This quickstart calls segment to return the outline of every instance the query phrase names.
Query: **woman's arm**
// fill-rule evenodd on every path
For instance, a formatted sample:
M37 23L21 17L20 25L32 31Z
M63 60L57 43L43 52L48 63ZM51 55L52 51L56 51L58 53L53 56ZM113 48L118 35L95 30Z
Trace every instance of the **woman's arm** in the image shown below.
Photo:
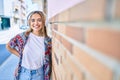
M17 50L13 48L11 48L9 43L7 43L6 46L7 50L14 54L15 55L19 57L20 56Z

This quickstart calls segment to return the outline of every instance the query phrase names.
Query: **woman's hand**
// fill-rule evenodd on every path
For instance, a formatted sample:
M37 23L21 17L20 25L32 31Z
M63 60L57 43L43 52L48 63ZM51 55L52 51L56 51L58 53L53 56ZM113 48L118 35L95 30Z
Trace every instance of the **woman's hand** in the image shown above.
M18 66L15 70L14 75L15 76L19 75L18 74Z

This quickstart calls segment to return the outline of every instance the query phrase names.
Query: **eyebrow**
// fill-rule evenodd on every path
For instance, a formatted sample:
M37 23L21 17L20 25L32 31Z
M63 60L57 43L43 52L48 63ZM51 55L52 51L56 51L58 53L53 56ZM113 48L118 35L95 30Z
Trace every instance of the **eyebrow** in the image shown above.
M31 19L31 21L36 21L34 20L41 21L42 21L42 18L33 19L35 18Z

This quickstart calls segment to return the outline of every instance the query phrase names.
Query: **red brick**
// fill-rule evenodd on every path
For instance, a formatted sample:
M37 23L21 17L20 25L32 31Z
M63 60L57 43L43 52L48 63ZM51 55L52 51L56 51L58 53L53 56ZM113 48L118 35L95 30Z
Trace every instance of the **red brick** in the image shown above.
M69 21L78 21L80 20L85 21L83 20L87 21L100 20L104 20L105 16L105 8L106 0L87 0L83 1L82 3L80 3L77 5L69 9Z
M108 55L114 58L120 59L120 31L106 28L88 28L87 31L86 36L87 34L86 42L88 46L92 47L92 48L104 53L107 55Z
M68 48L68 52L69 50L71 54L72 52L72 43L71 43L67 40L62 37L61 38L62 44L64 45L67 50Z
M120 19L120 0L115 0L116 4L115 2L115 18Z
M70 67L68 68L72 71L73 75L72 74L73 77L76 76L77 80L83 80L84 78L83 70L82 72L80 67L77 67L79 66L75 64L75 61L74 63L68 55L67 54L66 64L69 64L65 67ZM72 78L72 80L73 80L73 79Z
M67 36L80 42L84 42L84 31L83 27L66 27L66 34Z
M96 59L90 55L87 54L89 53L87 53L79 48L80 47L74 46L73 53L73 55L78 62L83 65L90 74L90 75L94 76L92 77L96 79L94 80L112 80L112 76L113 78L112 74L113 76L112 71L111 69L110 69L102 63L100 62Z

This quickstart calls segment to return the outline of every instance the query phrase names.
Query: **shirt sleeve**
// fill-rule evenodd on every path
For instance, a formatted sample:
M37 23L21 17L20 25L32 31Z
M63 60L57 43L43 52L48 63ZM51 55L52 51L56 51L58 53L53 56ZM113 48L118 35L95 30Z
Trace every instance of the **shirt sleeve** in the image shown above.
M17 36L19 35L16 35L16 36L12 38L9 42L11 48L15 48L17 45Z

